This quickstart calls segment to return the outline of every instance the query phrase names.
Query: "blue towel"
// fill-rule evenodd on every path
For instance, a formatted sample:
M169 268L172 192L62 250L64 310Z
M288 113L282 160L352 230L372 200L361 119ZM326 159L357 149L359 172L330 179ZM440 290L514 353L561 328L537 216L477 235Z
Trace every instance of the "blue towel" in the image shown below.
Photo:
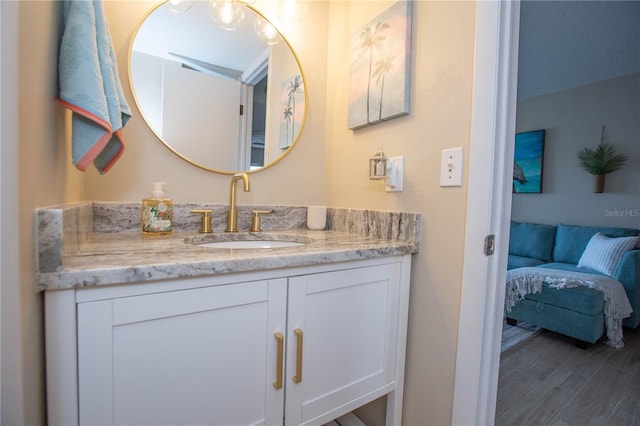
M124 147L123 127L132 114L123 93L117 68L117 64L112 42L100 0L65 0L63 4L64 25L58 65L59 101L63 106L72 110L72 154L73 164L83 172L92 161L101 174L106 173L123 153Z

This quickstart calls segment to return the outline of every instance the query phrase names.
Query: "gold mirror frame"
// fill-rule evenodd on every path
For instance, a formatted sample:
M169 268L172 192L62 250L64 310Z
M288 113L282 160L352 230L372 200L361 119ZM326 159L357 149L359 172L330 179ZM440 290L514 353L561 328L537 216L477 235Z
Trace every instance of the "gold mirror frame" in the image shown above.
M133 34L130 43L128 51L128 74L129 82L136 106L148 127L161 143L173 153L180 158L189 163L201 169L220 174L231 175L239 172L254 173L270 168L284 159L297 144L306 124L308 108L308 100L307 87L305 75L298 56L285 36L274 26L278 32L281 41L285 43L292 55L298 67L304 89L304 109L300 126L291 143L283 152L273 160L267 163L265 158L265 163L262 167L251 170L226 170L212 167L197 161L182 154L158 133L143 110L134 86L132 71L132 58L133 48L138 34L144 23L149 16L160 7L162 7L168 1L164 0L153 7L142 17ZM243 6L252 11L259 17L270 23L270 21L259 11L250 4L241 3ZM277 93L269 93L269 97L278 97ZM212 19L211 21L212 25L216 25ZM278 141L273 141L270 143L278 143Z

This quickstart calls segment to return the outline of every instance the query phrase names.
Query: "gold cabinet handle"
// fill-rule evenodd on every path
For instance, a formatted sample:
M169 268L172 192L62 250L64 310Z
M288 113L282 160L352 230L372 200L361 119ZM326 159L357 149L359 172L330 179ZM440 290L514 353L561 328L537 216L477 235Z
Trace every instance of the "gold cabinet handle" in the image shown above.
M303 331L299 328L293 330L297 338L296 362L296 374L293 378L293 382L300 383L302 379L302 368L303 346Z
M276 389L281 389L283 385L283 377L284 345L284 337L282 333L276 332L274 336L277 342L277 356L276 375L276 379L273 383L273 387Z

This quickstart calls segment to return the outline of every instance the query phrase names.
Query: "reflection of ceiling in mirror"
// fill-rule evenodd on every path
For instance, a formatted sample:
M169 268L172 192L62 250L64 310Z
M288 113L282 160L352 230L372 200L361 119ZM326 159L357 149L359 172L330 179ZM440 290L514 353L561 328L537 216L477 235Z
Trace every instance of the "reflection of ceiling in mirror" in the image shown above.
M195 1L188 13L175 13L162 6L157 8L146 18L137 35L132 50L174 61L178 60L168 52L172 52L210 64L235 70L244 71L252 65L255 61L267 48L265 44L256 33L253 27L255 13L251 10L247 9L245 18L238 29L230 31L219 28L208 12L208 1ZM214 45L207 40L216 40ZM203 42L193 42L199 39Z

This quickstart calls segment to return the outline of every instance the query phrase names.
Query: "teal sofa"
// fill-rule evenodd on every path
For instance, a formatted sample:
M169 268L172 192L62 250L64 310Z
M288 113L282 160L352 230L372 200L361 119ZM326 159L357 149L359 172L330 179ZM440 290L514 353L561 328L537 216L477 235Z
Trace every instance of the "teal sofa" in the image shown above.
M604 300L602 292L583 286L560 289L550 288L548 284L543 284L541 292L527 295L506 314L508 323L512 324L521 321L574 338L578 346L586 347L588 343L595 343L605 333ZM523 267L540 267L605 275L596 271L578 267L579 260L592 237L598 232L612 238L621 237L636 236L640 233L639 229L567 225L563 224L553 225L511 221L508 269ZM623 321L623 326L634 328L640 326L640 250L637 245L634 249L625 252L613 278L621 282L624 287L634 312Z

